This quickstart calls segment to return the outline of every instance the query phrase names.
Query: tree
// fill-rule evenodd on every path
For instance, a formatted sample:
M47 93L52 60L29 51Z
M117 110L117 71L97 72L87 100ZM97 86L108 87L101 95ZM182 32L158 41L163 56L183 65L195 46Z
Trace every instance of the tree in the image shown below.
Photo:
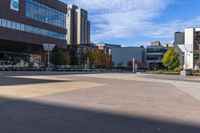
M100 67L102 65L101 63L101 59L100 55L101 57L99 50L94 50L96 51L92 51L90 54L90 57L89 57L92 64L93 65L97 66L95 67Z
M127 64L127 65L130 70L133 66L133 61L128 61Z
M119 67L122 67L123 63L124 62L120 62L116 65Z
M102 67L107 68L111 67L112 65L112 63L110 59L110 55L106 53L102 52L101 53L101 57Z
M94 66L93 65L98 68L107 68L111 66L112 65L111 63L109 54L105 53L100 50L96 50L94 51L90 51L87 53L87 57L89 57L90 61L90 65Z
M163 65L169 69L172 70L170 69L175 69L176 68L180 65L179 58L179 54L174 48L170 48L164 55L164 56L162 60Z
M51 60L54 65L64 65L65 63L65 56L63 52L63 51L56 47L55 47L52 53L52 57Z
M70 53L68 52L64 52L64 64L68 64L69 66L70 62Z
M77 52L75 49L71 49L73 50L70 50L69 54L70 58L69 56L70 60L70 65L78 65L79 63L78 59Z

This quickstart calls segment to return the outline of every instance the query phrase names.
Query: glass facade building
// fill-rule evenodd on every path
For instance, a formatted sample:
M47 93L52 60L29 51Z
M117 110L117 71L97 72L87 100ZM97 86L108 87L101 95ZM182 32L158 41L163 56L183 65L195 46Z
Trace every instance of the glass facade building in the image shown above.
M162 59L164 55L168 49L168 48L161 46L147 46L146 54L147 64L148 62L148 67L149 69L154 71L155 70L161 69L165 67L163 66L162 62Z
M39 21L45 23L56 26L63 28L66 28L66 14L60 11L43 4L40 3L34 0L26 0L26 17Z
M28 55L33 54L41 54L37 51L43 51L44 53L43 44L55 44L58 48L67 49L67 39L66 37L68 32L66 26L67 4L58 0L0 0L0 53L8 55L12 55L13 53L17 53L14 55L20 55L23 53ZM3 56L0 60L8 60Z
M41 67L45 67L46 64L45 53L43 46L45 44L52 44L61 49L67 50L67 41L66 37L68 32L66 26L67 9L68 5L65 3L58 0L0 0L0 67L6 68L27 67L34 67L32 68Z
M66 35L64 34L62 34L52 31L40 28L28 25L16 22L5 19L1 19L0 17L0 26L6 28L17 30L26 32L35 34L40 35L41 35L53 38L64 40L66 40Z

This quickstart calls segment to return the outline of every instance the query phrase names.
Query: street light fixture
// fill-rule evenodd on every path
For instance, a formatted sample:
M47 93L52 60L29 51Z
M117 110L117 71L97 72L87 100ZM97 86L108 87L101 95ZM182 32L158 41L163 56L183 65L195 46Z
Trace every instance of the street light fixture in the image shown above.
M48 69L50 69L50 53L54 48L56 45L57 44L43 44L44 52L45 50L48 54L48 64L47 62L48 66Z

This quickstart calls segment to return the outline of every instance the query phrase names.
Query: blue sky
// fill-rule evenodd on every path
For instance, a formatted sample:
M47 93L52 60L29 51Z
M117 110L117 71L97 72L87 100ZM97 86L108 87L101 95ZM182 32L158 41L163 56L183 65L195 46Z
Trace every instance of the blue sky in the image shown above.
M69 4L75 4L89 12L89 18L91 22L91 40L96 43L97 42L106 42L115 44L130 45L147 45L150 41L154 41L159 40L162 42L171 42L175 39L173 39L174 32L178 31L182 31L188 27L200 27L200 13L199 8L200 4L200 0L62 0Z

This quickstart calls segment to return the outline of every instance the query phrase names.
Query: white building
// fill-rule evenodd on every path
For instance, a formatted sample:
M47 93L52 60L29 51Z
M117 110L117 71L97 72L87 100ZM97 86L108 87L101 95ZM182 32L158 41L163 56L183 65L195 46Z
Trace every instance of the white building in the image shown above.
M186 30L185 28L184 39L184 44L178 44L179 48L181 49L184 54L183 57L184 55L184 65L185 69L191 69L195 70L200 69L200 28L187 28Z

